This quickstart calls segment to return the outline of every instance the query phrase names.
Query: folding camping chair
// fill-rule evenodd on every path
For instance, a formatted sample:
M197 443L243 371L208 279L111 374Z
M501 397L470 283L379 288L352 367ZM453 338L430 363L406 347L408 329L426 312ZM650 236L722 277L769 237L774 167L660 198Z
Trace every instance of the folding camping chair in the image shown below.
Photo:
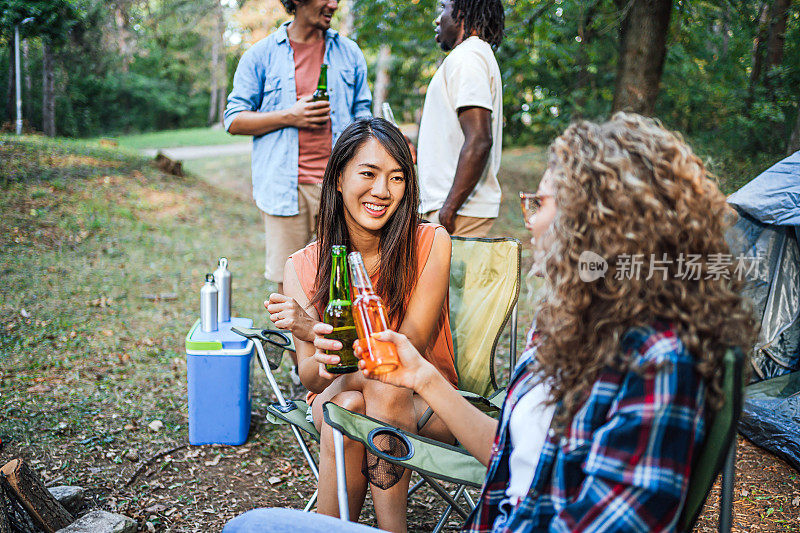
M719 529L721 533L731 532L733 495L735 476L736 438L736 428L742 410L745 381L744 371L746 358L740 349L727 350L724 359L724 369L723 382L724 402L722 406L714 415L709 425L705 441L694 463L689 481L689 489L678 524L677 530L684 532L691 531L702 509L708 494L718 474L722 473L720 502Z
M481 487L487 469L464 450L389 427L375 419L351 413L328 401L323 407L326 422L333 427L337 459L337 476L340 510L344 510L342 518L347 519L347 498L344 468L342 434L361 442L376 455L395 464L401 465L419 473L426 481L430 478L452 482L460 486L453 497L437 484L431 485L449 504L446 514L442 516L434 531L438 532L453 509L466 519L469 511L460 507L456 501L463 492L463 486ZM713 415L704 443L694 462L687 495L676 529L682 532L691 531L717 475L722 471L719 528L720 533L729 533L731 529L736 435L736 425L741 411L744 386L744 357L740 350L729 350L724 357L723 389L725 397L724 405ZM372 442L375 437L388 432L404 442L407 453L402 457L395 457L379 451ZM473 503L467 499L472 508Z
M450 313L459 389L463 396L485 412L498 413L505 397L504 390L498 388L494 371L496 346L506 323L511 320L510 372L516 362L516 308L520 287L521 245L516 239L473 239L453 237L450 284ZM342 433L362 443L376 456L410 468L422 478L409 491L409 497L424 484L429 485L449 504L433 531L439 532L454 511L466 518L469 511L458 502L463 497L470 509L475 505L465 488L480 487L487 469L460 447L450 445L408 433L371 418L355 414L328 402L323 407L325 421L334 428L334 444L337 449L337 471L344 472ZM407 451L406 456L398 458L390 456L378 449L373 442L376 437L389 434L401 440ZM341 514L347 520L346 482L342 476L338 476ZM457 487L452 495L437 480L456 483ZM431 414L430 409L417 424L422 427Z
M520 288L521 246L519 240L508 238L470 238L452 237L451 271L449 289L451 328L456 358L456 365L461 393L485 412L498 412L504 398L503 391L498 389L494 372L495 351L502 332L510 320L511 337L509 349L511 369L516 362L517 302ZM271 372L278 366L261 363L278 401L269 405L267 419L275 424L286 423L290 425L312 471L318 479L318 468L300 432L304 432L318 443L320 437L314 425L306 420L307 404L302 399L285 400ZM409 489L409 497L424 483L424 479ZM417 424L421 428L432 413L427 412ZM315 493L304 509L311 510L316 498ZM256 346L261 360L264 349L257 341Z

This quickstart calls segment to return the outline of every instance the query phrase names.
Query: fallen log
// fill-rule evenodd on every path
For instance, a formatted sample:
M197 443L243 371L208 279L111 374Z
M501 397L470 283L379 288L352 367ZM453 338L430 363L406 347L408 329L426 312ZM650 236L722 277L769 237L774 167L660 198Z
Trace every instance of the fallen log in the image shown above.
M2 512L5 516L10 533L39 533L42 531L33 522L26 511L13 495L13 492L5 476L0 474L0 495L4 501Z
M48 491L36 473L32 470L20 459L14 459L0 468L0 475L4 476L12 496L19 501L33 520L36 525L48 533L53 533L67 526L73 522L73 517Z
M11 522L10 513L12 512L11 507L11 503L7 499L4 488L0 484L0 533L10 533L11 529L10 520Z

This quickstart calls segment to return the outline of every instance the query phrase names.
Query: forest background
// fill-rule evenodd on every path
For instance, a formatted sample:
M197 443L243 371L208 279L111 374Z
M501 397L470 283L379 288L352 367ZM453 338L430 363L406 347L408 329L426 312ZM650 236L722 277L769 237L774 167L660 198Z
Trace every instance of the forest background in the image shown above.
M800 0L505 0L506 37L496 52L504 83L505 146L546 144L574 118L603 118L616 109L627 108L654 115L689 138L713 169L734 183L747 181L767 165L800 147ZM14 77L13 28L27 17L35 20L20 26L25 129L66 137L93 137L219 124L236 65L243 51L288 18L278 0L0 0L0 74L0 124L14 128ZM433 41L433 21L439 9L437 0L343 0L332 26L357 41L366 55L376 105L388 100L402 122L418 122L427 85L444 55Z

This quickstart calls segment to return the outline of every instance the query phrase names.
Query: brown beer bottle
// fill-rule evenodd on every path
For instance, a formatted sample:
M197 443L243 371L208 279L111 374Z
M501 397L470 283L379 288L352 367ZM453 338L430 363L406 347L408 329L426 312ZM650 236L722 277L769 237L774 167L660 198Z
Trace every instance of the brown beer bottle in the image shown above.
M327 70L328 66L326 64L322 64L320 70L317 88L312 96L312 101L319 101L321 100L328 101L329 99L327 91Z
M339 364L326 364L326 370L331 374L342 374L354 372L358 369L357 360L354 354L353 344L357 337L353 316L349 282L346 261L346 247L341 245L334 245L331 252L332 256L329 297L329 301L324 312L324 322L333 326L333 332L327 335L327 338L338 340L342 343L342 349L334 351L326 349L326 354L340 356Z
M356 295L353 305L353 314L360 344L363 349L362 358L365 362L365 369L374 374L380 374L394 371L399 365L399 359L395 345L391 342L375 340L371 335L389 329L389 325L386 310L381 299L374 291L360 252L351 252L348 257L353 285Z

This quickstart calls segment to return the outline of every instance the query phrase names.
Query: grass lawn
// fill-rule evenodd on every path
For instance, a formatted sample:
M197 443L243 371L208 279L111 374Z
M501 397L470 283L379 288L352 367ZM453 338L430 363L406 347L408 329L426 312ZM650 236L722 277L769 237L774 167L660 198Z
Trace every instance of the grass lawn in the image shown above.
M301 507L314 490L314 481L288 431L263 420L264 407L271 399L264 379L254 370L251 385L254 419L247 445L188 447L185 334L198 315L199 293L205 273L214 270L217 257L227 255L233 275L233 314L266 322L261 302L273 287L263 280L263 227L249 194L249 166L238 159L192 162L188 169L197 174L181 179L159 173L145 158L92 143L0 136L0 273L0 439L0 465L17 456L27 460L47 485L79 484L88 490L88 507L120 512L137 520L141 531L148 531L148 521L156 531L219 531L226 519L257 506ZM795 471L778 459L742 441L739 447L734 524L741 531L785 531L794 528L800 518L800 482ZM492 234L513 235L528 244L515 194L520 190L534 190L546 158L543 148L507 150L501 176L506 197ZM427 492L414 497L409 509L410 531L431 530L442 506ZM524 285L518 345L531 318ZM708 508L697 531L712 530L716 510ZM362 522L375 523L369 504L362 514ZM284 388L290 381L284 367L277 375ZM500 361L507 357L507 339L500 343ZM459 526L454 517L448 527Z
M117 142L120 147L135 150L153 149L189 146L200 146L245 143L251 142L251 138L247 136L232 136L220 128L187 128L189 129L169 130L148 133L90 139L89 142L99 142L102 138Z

